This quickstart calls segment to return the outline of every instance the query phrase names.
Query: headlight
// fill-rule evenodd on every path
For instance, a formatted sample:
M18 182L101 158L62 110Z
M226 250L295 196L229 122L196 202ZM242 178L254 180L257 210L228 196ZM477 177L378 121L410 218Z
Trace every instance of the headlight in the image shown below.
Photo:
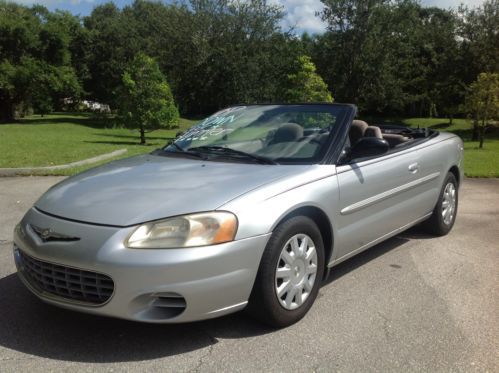
M132 248L173 248L190 247L210 245L222 243L234 240L237 229L237 218L230 212L218 212L200 213L170 218L141 225L133 232L125 242L125 246Z

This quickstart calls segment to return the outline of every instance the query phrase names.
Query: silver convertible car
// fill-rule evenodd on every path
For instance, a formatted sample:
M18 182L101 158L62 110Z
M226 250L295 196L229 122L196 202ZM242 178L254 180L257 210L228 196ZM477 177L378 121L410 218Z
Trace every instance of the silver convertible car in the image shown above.
M68 178L47 191L26 214L14 231L14 257L21 281L38 297L51 304L78 311L145 322L174 323L212 318L245 309L260 320L277 327L290 325L303 317L315 301L321 284L331 268L358 253L420 222L434 235L446 235L456 219L459 183L462 179L463 143L457 136L432 130L383 125L375 126L356 119L356 106L340 104L237 105L218 112L197 124L170 144L149 154L116 161Z

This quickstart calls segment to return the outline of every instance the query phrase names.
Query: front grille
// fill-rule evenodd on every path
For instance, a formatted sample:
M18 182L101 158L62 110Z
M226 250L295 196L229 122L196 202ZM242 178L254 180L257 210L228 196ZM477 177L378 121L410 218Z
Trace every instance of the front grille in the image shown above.
M19 256L22 273L27 281L38 291L48 293L69 300L87 303L90 305L99 305L104 303L109 300L114 290L114 283L111 278L103 274L45 262L31 257L19 250Z

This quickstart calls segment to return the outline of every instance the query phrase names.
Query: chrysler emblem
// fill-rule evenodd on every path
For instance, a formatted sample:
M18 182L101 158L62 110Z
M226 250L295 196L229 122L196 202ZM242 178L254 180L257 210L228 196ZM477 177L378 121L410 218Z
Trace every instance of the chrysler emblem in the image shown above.
M81 239L79 237L75 237L69 236L55 232L52 229L48 228L41 228L33 225L29 225L32 229L38 236L42 241L42 242L55 241L77 241Z

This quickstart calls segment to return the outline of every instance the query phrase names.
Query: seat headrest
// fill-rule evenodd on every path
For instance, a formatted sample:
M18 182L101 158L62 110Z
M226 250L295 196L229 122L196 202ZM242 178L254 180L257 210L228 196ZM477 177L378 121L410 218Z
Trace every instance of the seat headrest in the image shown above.
M367 137L375 137L381 139L383 139L383 136L380 128L376 126L368 126L365 130L364 132L364 136Z
M353 120L350 128L349 133L350 144L353 146L360 138L364 136L364 133L368 125L367 123L361 120Z
M360 120L353 120L352 122L352 126L359 127L363 128L364 129L368 127L369 126L366 121Z
M303 137L303 128L299 124L293 123L287 123L280 126L276 131L273 138L273 143L291 142Z

